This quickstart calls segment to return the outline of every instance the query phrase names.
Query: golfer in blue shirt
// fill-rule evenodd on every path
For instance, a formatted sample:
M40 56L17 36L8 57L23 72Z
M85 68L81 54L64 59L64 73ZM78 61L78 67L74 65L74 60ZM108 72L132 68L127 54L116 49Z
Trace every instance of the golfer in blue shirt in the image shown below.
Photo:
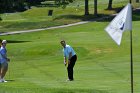
M68 74L68 81L73 81L74 80L73 75L73 70L75 63L77 59L77 56L75 52L71 46L66 44L67 43L63 40L60 42L63 47L64 58L64 62L65 66L68 64L67 68ZM68 63L67 62L68 60Z

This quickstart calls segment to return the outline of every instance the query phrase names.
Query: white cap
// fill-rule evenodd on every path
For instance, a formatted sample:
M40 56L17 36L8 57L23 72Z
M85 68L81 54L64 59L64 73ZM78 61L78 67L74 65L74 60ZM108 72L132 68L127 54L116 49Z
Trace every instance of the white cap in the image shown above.
M7 43L7 41L6 40L2 40L2 43Z

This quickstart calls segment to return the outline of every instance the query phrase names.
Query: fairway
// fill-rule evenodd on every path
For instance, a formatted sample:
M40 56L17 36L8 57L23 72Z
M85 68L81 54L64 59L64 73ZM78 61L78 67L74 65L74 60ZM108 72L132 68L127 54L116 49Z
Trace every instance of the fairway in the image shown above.
M5 39L9 42L7 46L8 54L12 61L9 64L9 70L6 76L6 80L9 80L9 82L0 84L0 93L130 93L130 44L129 31L126 31L123 35L121 46L117 46L104 30L104 29L108 24L110 22L92 22L76 26L45 31L20 34L13 35L1 36L1 39ZM66 68L63 63L63 57L62 48L60 44L60 40L65 39L67 43L73 46L78 56L78 59L76 64L74 70L75 81L71 82L66 82L67 76ZM139 36L140 32L138 30L140 21L133 21L133 48L134 70L134 89L135 93L140 93L140 88L139 90L140 85L139 76L140 78L139 69L140 61L139 56L140 44L138 43L140 39Z

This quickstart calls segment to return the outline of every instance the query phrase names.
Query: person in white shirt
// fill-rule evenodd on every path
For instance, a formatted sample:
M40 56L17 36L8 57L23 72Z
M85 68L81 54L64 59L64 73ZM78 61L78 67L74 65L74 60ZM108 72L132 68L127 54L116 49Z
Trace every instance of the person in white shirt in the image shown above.
M74 80L73 75L73 69L75 64L77 60L77 56L73 48L69 45L68 46L64 40L63 40L60 42L63 47L64 58L64 62L65 66L68 64L67 69L68 73L68 81L73 81ZM68 63L66 62L68 61Z
M0 60L1 67L0 70L0 82L6 82L8 81L4 80L4 78L8 69L8 63L10 60L11 59L7 58L7 52L6 47L7 41L5 40L3 40L2 43L0 50L1 57Z

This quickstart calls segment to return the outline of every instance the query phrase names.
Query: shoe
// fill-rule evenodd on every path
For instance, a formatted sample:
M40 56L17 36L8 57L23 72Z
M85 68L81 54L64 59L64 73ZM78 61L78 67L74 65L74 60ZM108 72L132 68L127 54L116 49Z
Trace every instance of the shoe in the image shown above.
M2 81L2 79L0 79L0 84Z
M8 81L4 80L2 81L5 83Z
M75 81L72 79L68 79L65 81Z
M1 79L1 83L2 82L6 83L7 81L5 79Z

